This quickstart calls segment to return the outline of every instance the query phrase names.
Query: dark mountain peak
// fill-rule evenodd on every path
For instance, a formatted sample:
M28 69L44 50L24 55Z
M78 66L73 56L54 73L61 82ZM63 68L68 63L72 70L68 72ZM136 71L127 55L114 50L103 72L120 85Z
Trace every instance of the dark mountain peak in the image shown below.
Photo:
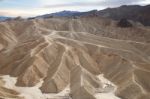
M97 12L99 11L95 9L90 11L88 12Z
M142 7L139 5L123 5L118 8L122 8L135 7Z
M102 10L98 12L98 15L101 16L109 18L116 20L122 20L120 19L125 18L133 21L137 21L143 24L144 25L150 25L150 5L145 6L135 5L125 5L115 8L109 8Z
M72 11L68 10L64 10L56 13L77 13L79 11Z

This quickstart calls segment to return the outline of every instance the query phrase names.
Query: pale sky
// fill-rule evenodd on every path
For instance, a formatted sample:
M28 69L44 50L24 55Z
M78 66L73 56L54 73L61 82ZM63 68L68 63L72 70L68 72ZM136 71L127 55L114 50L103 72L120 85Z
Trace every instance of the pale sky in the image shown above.
M133 5L137 4L142 5L146 5L150 4L150 0L0 0L0 16L10 16L14 17L18 16L27 17L39 15L51 13L65 10L78 11L87 11L95 9L100 10L109 7L117 7L123 5Z

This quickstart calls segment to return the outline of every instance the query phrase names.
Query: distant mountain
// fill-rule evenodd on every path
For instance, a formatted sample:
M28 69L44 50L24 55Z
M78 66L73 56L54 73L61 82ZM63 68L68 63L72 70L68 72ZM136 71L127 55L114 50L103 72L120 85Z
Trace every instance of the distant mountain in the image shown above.
M133 5L127 6L126 5L116 8L108 8L97 12L98 15L100 16L107 17L112 19L119 20L123 18L125 18L130 20L137 21L141 22L142 24L148 26L146 25L150 26L150 5L145 6Z
M97 16L97 14L98 10L90 10L92 11L78 13L74 14L74 16L78 16L82 17L89 16Z
M100 16L105 17L116 20L126 19L136 21L141 23L146 26L150 26L150 5L145 6L133 5L125 5L115 8L109 8L102 10L94 10L86 12L69 11L64 11L48 14L35 17L38 18L43 18L58 17L73 17L77 16L80 17L95 16Z
M3 21L10 18L11 17L0 16L0 21Z
M64 10L64 11L57 12L55 13L47 14L39 16L36 17L40 18L38 17L43 18L48 18L53 16L56 17L69 17L73 16L77 14L80 14L82 12L74 11L68 11Z
M62 11L54 13L47 14L39 16L34 17L37 18L44 18L57 17L71 17L80 16L78 17L82 16L84 17L85 16L93 15L99 10L93 10L85 12L72 11L68 11L64 10L65 11ZM30 19L32 19L31 17Z
M83 16L81 17L90 16L100 16L105 17L116 20L126 19L139 22L146 26L150 26L150 5L145 6L133 5L125 5L115 8L109 8L102 10L96 11L98 10L94 10L86 12L85 12L74 14L76 16Z

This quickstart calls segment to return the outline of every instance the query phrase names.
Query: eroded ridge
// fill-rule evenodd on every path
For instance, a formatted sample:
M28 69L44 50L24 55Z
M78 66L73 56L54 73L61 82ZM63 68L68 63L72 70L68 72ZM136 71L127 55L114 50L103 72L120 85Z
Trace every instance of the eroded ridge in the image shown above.
M117 96L122 99L150 99L150 86L149 82L150 68L150 48L149 41L148 37L150 37L148 30L143 27L139 27L135 26L131 28L123 29L115 26L116 22L106 19L96 18L92 18L89 20L85 18L74 19L56 18L52 18L50 19L19 20L14 20L6 22L1 22L0 33L0 74L5 75L9 75L17 78L13 86L6 95L0 95L1 97L5 97L3 96L19 99L24 97L19 97L19 93L16 89L19 87L24 88L28 87L29 88L35 87L36 85L40 83L36 90L40 93L42 98L45 99L48 94L55 94L57 99L63 99L63 97L67 97L69 99L99 99L95 96L100 93L110 93L113 89L113 93ZM107 84L107 88L103 88L104 82L97 77L102 74L110 81L115 85ZM63 92L67 88L69 88L67 95L63 94L58 94ZM141 31L142 35L138 32L139 35L134 35L139 31ZM10 90L14 91L12 96L10 93ZM7 90L2 87L2 91ZM121 34L126 32L126 30L127 34ZM107 24L103 23L107 22Z

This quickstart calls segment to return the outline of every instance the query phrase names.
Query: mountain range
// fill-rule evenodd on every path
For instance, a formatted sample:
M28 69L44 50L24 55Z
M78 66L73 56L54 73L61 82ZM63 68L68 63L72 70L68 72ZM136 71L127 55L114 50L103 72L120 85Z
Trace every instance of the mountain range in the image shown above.
M0 21L3 21L10 18L11 17L1 16L0 17Z
M135 5L125 5L115 8L109 8L102 10L94 10L85 12L69 11L63 11L50 14L43 15L39 16L36 17L38 18L42 18L57 17L80 17L95 16L100 16L108 18L115 20L119 20L125 18L129 20L130 20L134 21L139 22L146 26L150 26L150 5L145 6Z
M130 20L137 21L143 24L144 25L149 26L150 24L150 5L145 6L133 5L128 5L130 6L125 5L117 8L108 8L97 12L98 15L101 16L117 20L119 20L123 18L129 19Z
M47 14L34 17L28 19L38 18L42 18L59 17L80 17L95 16L99 16L109 18L115 20L120 20L124 18L130 20L137 22L139 22L146 26L150 26L150 5L143 6L137 5L124 5L119 7L113 8L108 8L101 10L93 10L85 12L72 11L68 11L66 10L54 13ZM11 17L0 16L0 20L3 21L10 18Z
M47 14L39 16L36 17L39 18L48 18L53 16L54 17L70 17L80 13L82 12L74 11L69 11L65 10L63 11L57 12L55 13Z

